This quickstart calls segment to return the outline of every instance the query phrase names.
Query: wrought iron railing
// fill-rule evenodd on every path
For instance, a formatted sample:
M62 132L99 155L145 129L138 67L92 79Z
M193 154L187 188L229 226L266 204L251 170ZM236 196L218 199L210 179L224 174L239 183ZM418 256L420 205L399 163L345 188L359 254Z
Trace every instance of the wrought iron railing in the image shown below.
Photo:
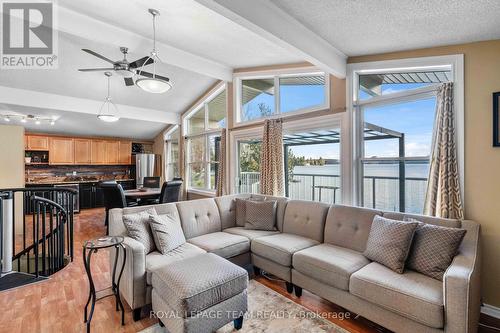
M74 250L73 245L73 237L74 201L78 191L68 188L59 187L57 188L26 188L0 189L0 193L11 193L11 199L9 203L13 218L9 221L2 220L2 224L11 223L12 244L12 270L37 275L48 276L58 271L73 259ZM1 244L7 244L4 240Z

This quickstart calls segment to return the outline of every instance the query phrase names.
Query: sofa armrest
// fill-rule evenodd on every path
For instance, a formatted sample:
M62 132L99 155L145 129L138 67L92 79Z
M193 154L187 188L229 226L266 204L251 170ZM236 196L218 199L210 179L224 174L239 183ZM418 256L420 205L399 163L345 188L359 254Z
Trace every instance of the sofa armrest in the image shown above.
M146 304L146 257L144 245L136 240L129 237L124 237L124 243L126 254L126 261L125 266L120 283L120 293L132 309L139 308ZM120 251L117 268L117 278L119 273L120 265L122 261L122 251ZM113 267L115 254L112 250L110 256L110 267Z
M480 268L481 262L480 239L480 225L472 221L462 221L462 228L468 230L460 247L459 253L454 259L444 276L444 295L445 317L445 332L462 333L472 333L477 332L479 319L481 298L480 289Z

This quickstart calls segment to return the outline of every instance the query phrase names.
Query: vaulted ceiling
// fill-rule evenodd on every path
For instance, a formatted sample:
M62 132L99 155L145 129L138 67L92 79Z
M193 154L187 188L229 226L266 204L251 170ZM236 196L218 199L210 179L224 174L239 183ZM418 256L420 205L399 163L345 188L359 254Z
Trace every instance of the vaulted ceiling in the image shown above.
M238 68L308 61L328 72L340 77L345 76L346 58L350 56L500 38L500 27L497 23L500 10L500 2L488 0L464 1L362 0L358 1L342 0L204 0L58 0L57 15L59 69L52 70L0 70L0 115L9 112L57 116L60 120L55 128L43 129L67 133L152 138L168 124L179 122L180 113L217 80L232 80L232 70ZM157 45L162 61L157 68L157 72L172 79L173 88L165 94L149 94L134 86L126 87L121 77L114 75L111 80L111 95L122 113L123 120L105 127L95 117L106 93L106 82L103 73L81 73L76 69L90 67L108 67L105 62L80 50L88 48L114 60L121 59L120 46L129 47L129 61L148 55L152 47L152 23L148 8L158 9L161 13L157 21Z

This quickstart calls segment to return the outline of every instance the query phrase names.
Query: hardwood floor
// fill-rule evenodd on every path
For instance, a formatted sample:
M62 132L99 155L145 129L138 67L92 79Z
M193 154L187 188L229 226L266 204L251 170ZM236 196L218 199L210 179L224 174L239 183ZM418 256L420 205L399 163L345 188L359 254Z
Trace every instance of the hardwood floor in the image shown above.
M84 332L86 327L83 321L83 310L88 294L88 281L84 270L82 258L82 245L85 240L98 237L105 234L103 209L82 210L84 211L75 215L75 257L74 261L62 270L51 277L48 281L0 293L0 333L23 332L34 332L61 333ZM351 332L360 333L390 332L360 317L341 320L330 314L346 311L342 308L304 290L301 298L288 294L283 283L269 280L261 275L256 280L294 301L313 311L324 314L329 313L329 320ZM137 322L133 322L131 310L126 303L125 326L120 326L120 313L116 312L113 298L107 298L97 302L92 325L92 332L137 332L156 323L155 319L145 318ZM92 271L97 290L107 287L109 283L108 251L102 251L94 255L92 261ZM481 320L489 325L494 325L499 322L483 316ZM482 333L493 332L493 330L480 329Z

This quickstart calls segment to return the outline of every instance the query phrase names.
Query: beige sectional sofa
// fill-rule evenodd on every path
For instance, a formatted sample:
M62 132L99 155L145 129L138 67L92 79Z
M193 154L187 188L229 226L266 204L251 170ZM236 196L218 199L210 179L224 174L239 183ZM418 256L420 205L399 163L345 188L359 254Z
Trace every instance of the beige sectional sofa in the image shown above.
M251 230L236 226L235 207L235 198L249 195L228 196L153 206L159 214L173 214L180 219L187 243L165 255L155 251L146 255L142 244L126 236L127 259L125 271L121 281L120 290L137 317L141 307L151 303L151 272L170 263L207 252L212 252L241 266L253 265L257 272L261 269L277 276L286 281L289 293L295 287L296 294L300 296L303 288L347 309L396 332L445 332L456 333L477 331L480 303L480 266L479 225L471 221L461 221L372 210L363 208L277 198L277 231ZM452 227L460 227L468 230L459 251L442 282L410 270L399 274L375 262L371 262L363 256L374 215L400 220L407 216L413 217L422 222ZM110 235L127 235L122 220L122 215L144 210L150 206L110 210Z

